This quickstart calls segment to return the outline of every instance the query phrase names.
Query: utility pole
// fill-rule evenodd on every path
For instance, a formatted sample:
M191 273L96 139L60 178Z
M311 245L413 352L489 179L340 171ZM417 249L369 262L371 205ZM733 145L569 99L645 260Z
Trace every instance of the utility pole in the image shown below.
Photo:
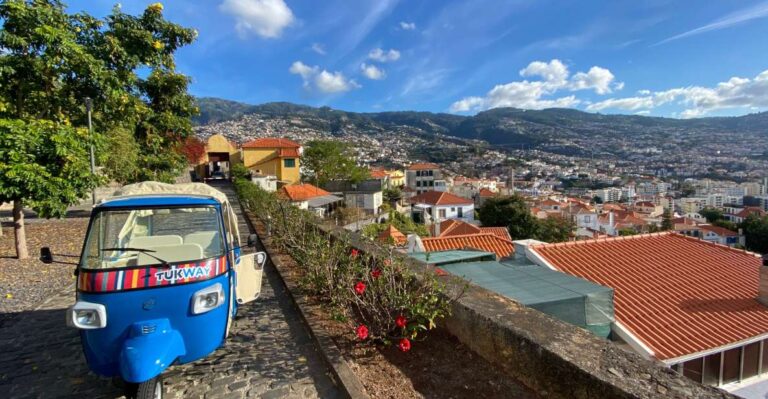
M91 173L95 175L95 166L94 145L93 143L94 141L92 125L92 117L91 119L92 111L92 99L89 97L85 97L85 102L87 113L89 134L90 140L90 167ZM92 191L92 204L96 205L96 187Z

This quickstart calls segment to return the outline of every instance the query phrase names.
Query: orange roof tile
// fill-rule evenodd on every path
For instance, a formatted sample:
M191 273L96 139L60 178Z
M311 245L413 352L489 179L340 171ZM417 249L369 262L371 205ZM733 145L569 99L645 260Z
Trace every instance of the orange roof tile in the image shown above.
M451 205L469 205L473 204L473 201L469 199L457 196L453 194L445 192L427 191L411 198L411 203L419 203L444 206Z
M283 138L259 138L243 144L241 148L297 148L301 145L289 139Z
M488 233L482 234L472 234L441 237L423 238L422 242L427 252L431 252L462 249L476 249L495 253L499 258L511 256L514 252L514 245L512 241L500 238L494 234Z
M433 163L414 163L408 167L408 170L414 170L412 171L421 170L439 169L441 168L437 165Z
M720 236L727 237L734 237L739 235L738 233L723 227L713 225L705 224L700 224L699 227L702 230L709 231L714 233Z
M483 233L490 233L495 235L499 237L500 238L511 241L512 239L510 235L509 230L505 227L482 227L480 228Z
M370 177L375 179L379 179L386 178L388 175L386 171L382 169L371 169L370 172Z
M292 201L305 201L314 198L328 195L332 195L329 192L307 183L301 183L303 184L287 185L282 187L280 191L280 195Z
M395 227L391 223L386 229L379 234L378 239L380 241L387 243L391 242L398 246L405 244L407 240L406 236Z
M738 212L735 216L742 218L746 218L751 215L763 216L767 213L761 209L757 207L746 207L739 212Z
M568 243L535 245L531 248L557 269L615 289L615 318L654 352L654 356L663 361L723 346L768 332L768 308L757 302L761 260L755 254L673 233L657 233L625 237L593 240Z
M496 193L487 188L481 188L479 191L479 196L482 197L493 197L497 194Z

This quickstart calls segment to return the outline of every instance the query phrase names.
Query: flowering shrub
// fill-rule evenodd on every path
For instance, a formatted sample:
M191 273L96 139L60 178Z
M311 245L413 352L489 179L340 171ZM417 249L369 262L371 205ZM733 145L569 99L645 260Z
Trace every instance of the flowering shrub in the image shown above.
M300 286L305 290L331 306L335 318L342 320L353 319L358 322L354 332L357 340L395 346L404 353L410 350L412 341L423 339L428 331L434 328L438 320L448 315L451 299L445 293L445 288L433 272L416 274L407 267L402 256L396 256L387 248L380 248L374 253L368 253L352 247L350 237L334 235L324 232L318 226L320 220L310 212L295 207L245 180L235 180L236 188L243 204L266 224L278 246L292 257L301 268Z

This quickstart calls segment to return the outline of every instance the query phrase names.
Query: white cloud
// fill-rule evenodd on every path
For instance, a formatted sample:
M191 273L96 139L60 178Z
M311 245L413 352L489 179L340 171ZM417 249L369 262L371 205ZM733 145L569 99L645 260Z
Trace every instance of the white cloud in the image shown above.
M362 63L361 68L363 75L370 79L375 80L380 80L386 78L386 73L381 69L373 65Z
M304 87L309 90L317 90L323 93L335 93L344 92L361 87L358 83L351 79L346 78L341 72L330 72L317 66L309 66L300 61L295 61L289 69L290 73L298 75L302 78Z
M399 24L401 29L406 30L415 30L416 28L416 26L414 22L409 22L401 21Z
M293 74L297 74L301 76L304 80L308 80L310 77L318 72L319 68L316 66L311 67L307 65L300 61L295 61L289 69L289 72Z
M645 90L638 91L639 96L624 98L615 98L591 104L585 109L589 111L600 111L606 109L637 110L643 109L648 110L670 103L681 105L686 108L678 115L683 118L699 117L713 111L732 108L742 108L759 109L768 108L768 69L759 74L753 79L734 77L713 87L692 86L681 88L675 88L663 91L652 92Z
M646 96L652 93L650 92L652 91L645 89L644 89L637 91L638 96L639 95Z
M587 72L578 72L571 76L567 66L557 59L553 59L548 62L538 61L533 62L518 72L522 77L537 78L541 80L523 80L497 85L482 97L473 96L462 99L453 103L449 108L451 112L460 112L477 111L500 107L513 107L527 109L539 109L557 107L575 107L582 102L573 95L561 97L548 98L563 90L575 91L592 90L599 94L606 94L623 87L623 83L614 82L614 75L607 69L594 66Z
M270 38L278 38L282 33L282 31L293 23L295 19L291 10L283 0L224 0L219 7L220 10L235 17L236 22L235 27L239 34L244 37L251 33L255 33L261 37Z
M397 61L400 57L400 51L393 49L386 51L380 48L377 48L370 51L368 57L374 61L383 62Z
M561 87L566 81L569 75L568 69L559 59L552 59L549 63L538 61L531 62L528 66L519 72L520 76L525 77L541 77L546 83Z
M614 75L607 69L596 66L592 66L587 73L579 72L573 75L570 89L575 90L594 89L596 93L601 94L612 93L611 84L614 79ZM619 84L623 87L623 83Z
M312 50L316 53L322 55L326 55L327 53L323 45L319 43L313 43L311 47Z
M665 39L653 45L655 46L672 41L712 31L728 28L735 25L747 22L751 20L768 17L768 2L763 2L755 6L739 10L723 17L708 24Z

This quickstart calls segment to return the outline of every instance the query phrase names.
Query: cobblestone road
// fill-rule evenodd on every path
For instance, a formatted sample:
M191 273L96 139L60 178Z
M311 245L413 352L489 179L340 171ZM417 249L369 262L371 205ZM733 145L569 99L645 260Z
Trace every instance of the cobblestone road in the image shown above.
M269 264L260 299L241 308L235 321L226 345L206 358L191 364L172 367L165 375L165 392L167 397L186 398L232 398L251 397L274 398L334 398L340 396L330 377L273 267ZM100 378L89 372L82 354L78 332L65 326L64 309L74 302L74 289L69 288L52 297L36 310L24 312L0 329L0 398L46 398L63 397L112 398L121 397L121 391L113 386L111 380ZM240 233L247 236L249 227L243 224ZM220 188L232 195L228 187Z

